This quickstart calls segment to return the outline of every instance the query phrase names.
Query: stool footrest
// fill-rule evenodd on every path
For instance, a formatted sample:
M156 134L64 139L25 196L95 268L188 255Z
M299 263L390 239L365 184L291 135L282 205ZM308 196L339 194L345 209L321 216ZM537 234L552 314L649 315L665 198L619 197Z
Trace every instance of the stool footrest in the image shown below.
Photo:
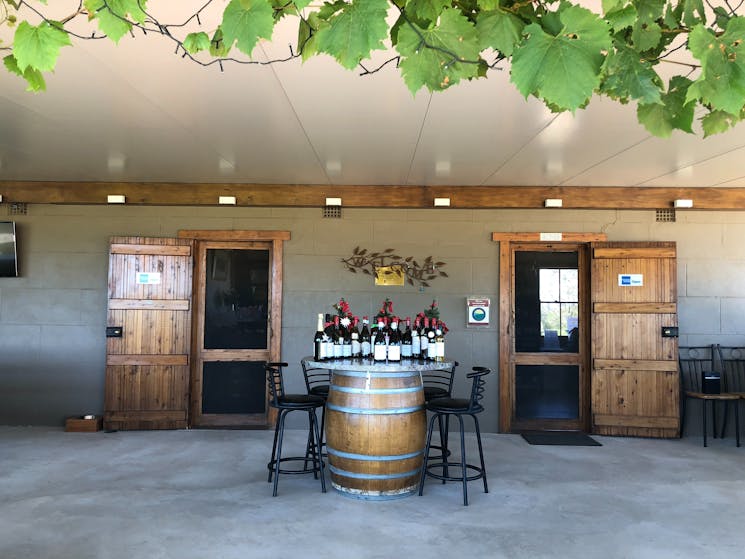
M453 476L449 475L444 475L444 470L452 468L460 474L462 472L463 464L462 462L453 462L448 461L444 462L428 463L426 471L426 476L445 481L463 481L462 475ZM465 464L465 467L469 470L477 472L474 475L465 477L467 481L471 481L484 478L484 473L483 469L475 465L469 464ZM439 474L430 470L437 468L442 469L443 473Z
M281 474L293 474L320 473L320 466L314 466L312 457L284 457L279 460L280 464L287 462L303 462L309 464L300 469L288 469L280 467L279 472ZM267 467L270 472L275 472L276 464L277 460L267 463Z

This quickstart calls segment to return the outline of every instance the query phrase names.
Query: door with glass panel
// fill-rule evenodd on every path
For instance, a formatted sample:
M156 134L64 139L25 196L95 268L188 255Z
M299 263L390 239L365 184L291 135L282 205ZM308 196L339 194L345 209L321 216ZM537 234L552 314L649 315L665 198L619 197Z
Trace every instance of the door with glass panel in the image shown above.
M192 373L191 408L191 424L197 427L263 427L269 423L264 362L279 360L279 339L274 339L273 330L279 335L279 314L281 306L281 258L277 258L275 243L268 241L243 242L221 241L198 241L196 253L195 320L194 361Z
M510 374L512 392L511 431L563 429L568 430L588 430L589 385L586 361L587 318L585 294L587 290L587 250L584 244L567 243L553 244L531 243L512 243L512 293Z

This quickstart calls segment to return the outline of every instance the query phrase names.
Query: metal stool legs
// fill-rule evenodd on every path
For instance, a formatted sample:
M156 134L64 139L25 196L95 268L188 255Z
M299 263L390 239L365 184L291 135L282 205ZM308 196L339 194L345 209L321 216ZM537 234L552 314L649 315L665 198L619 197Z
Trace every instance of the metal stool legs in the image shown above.
M427 476L442 480L443 484L447 481L462 481L463 505L468 506L467 482L483 478L484 492L488 493L487 479L478 419L475 414L467 413L436 413L430 418L419 487L419 496L423 495L424 482ZM435 419L441 422L444 415L447 423L448 415L455 415L459 421L461 461L448 461L447 437L441 446L441 453L440 460L436 462L430 462L429 452L431 447L431 440ZM463 415L470 415L474 420L479 456L479 466L467 463ZM449 468L455 468L459 469L459 475L450 475ZM435 469L440 469L442 473L434 473ZM468 475L469 470L476 473Z
M314 409L302 409L308 413L309 421L309 434L306 449L305 456L282 457L282 452L285 418L290 411L301 411L301 410L283 409L278 410L278 417L275 430L271 459L267 465L269 471L268 482L274 481L273 488L273 496L277 496L279 474L296 474L313 473L316 480L320 474L322 493L326 492L324 464L321 455L321 440L318 423ZM304 461L303 469L286 469L281 467L282 462L299 461ZM310 461L312 467L307 467Z

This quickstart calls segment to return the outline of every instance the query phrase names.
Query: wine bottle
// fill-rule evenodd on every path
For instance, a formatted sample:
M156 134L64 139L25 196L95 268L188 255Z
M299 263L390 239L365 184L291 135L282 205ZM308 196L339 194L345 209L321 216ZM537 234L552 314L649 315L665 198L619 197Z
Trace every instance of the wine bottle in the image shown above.
M362 330L360 335L361 355L364 359L370 356L372 352L371 344L372 338L368 326L369 322L367 316L363 316L362 326Z
M387 355L388 361L397 362L401 362L401 343L402 345L401 335L398 328L399 324L398 319L394 317L391 322L388 342Z
M410 317L406 317L405 329L401 335L401 358L412 358L412 345L413 341L411 329L411 321Z
M436 361L441 362L445 361L445 343L444 334L441 326L438 326L435 331L435 348L436 346L435 359Z
M422 360L426 360L428 357L428 348L429 340L428 336L429 326L429 318L424 316L420 339L420 356Z
M382 320L379 320L373 344L373 359L376 361L385 361L387 358L387 347L385 334Z
M436 351L437 351L435 339L437 319L436 318L432 318L430 323L430 327L427 332L427 337L428 341L427 348L427 359L432 361L436 360Z
M325 327L324 331L326 335L325 337L326 345L326 349L325 356L327 360L333 359L334 355L333 327L333 322L332 322L330 314L326 314L325 321Z
M344 335L341 329L339 321L339 316L334 316L333 343L334 343L333 354L334 358L339 359L343 356Z
M323 314L319 312L317 319L317 329L314 338L314 357L315 361L321 361L326 359L326 345L324 329Z
M351 333L351 349L352 357L357 358L361 357L361 351L360 334L358 325L359 319L355 316L353 319L353 323Z
M343 340L342 351L343 349L342 357L347 358L351 358L352 354L351 326L351 322L347 327L342 324L342 334Z
M419 318L416 317L414 327L411 333L412 339L412 357L417 359L421 356L420 327L420 323Z

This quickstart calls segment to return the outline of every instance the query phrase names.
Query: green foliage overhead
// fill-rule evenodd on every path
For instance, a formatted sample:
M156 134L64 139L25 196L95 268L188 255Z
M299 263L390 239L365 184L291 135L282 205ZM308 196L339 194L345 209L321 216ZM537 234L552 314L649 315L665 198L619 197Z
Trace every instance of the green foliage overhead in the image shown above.
M487 78L494 71L510 71L511 80L523 96L540 98L552 111L575 111L586 106L596 94L624 103L637 103L637 119L652 134L666 138L676 130L693 133L695 115L699 116L704 136L725 132L745 118L745 26L745 3L709 0L602 0L600 12L590 10L582 0L332 0L322 4L308 0L207 0L185 21L161 22L153 14L170 0L83 0L56 0L55 7L69 2L69 17L54 19L45 15L46 1L0 0L0 22L13 29L12 41L0 42L4 64L9 73L26 81L28 91L45 91L44 73L53 71L64 46L104 35L116 42L158 34L175 43L183 58L198 64L259 63L251 58L260 39L271 39L276 23L289 18L297 21L297 41L281 61L331 55L345 69L359 68L364 75L391 70L395 63L412 95L421 89L443 91L463 81ZM208 9L221 11L222 18L205 17ZM87 34L79 29L89 26Z

